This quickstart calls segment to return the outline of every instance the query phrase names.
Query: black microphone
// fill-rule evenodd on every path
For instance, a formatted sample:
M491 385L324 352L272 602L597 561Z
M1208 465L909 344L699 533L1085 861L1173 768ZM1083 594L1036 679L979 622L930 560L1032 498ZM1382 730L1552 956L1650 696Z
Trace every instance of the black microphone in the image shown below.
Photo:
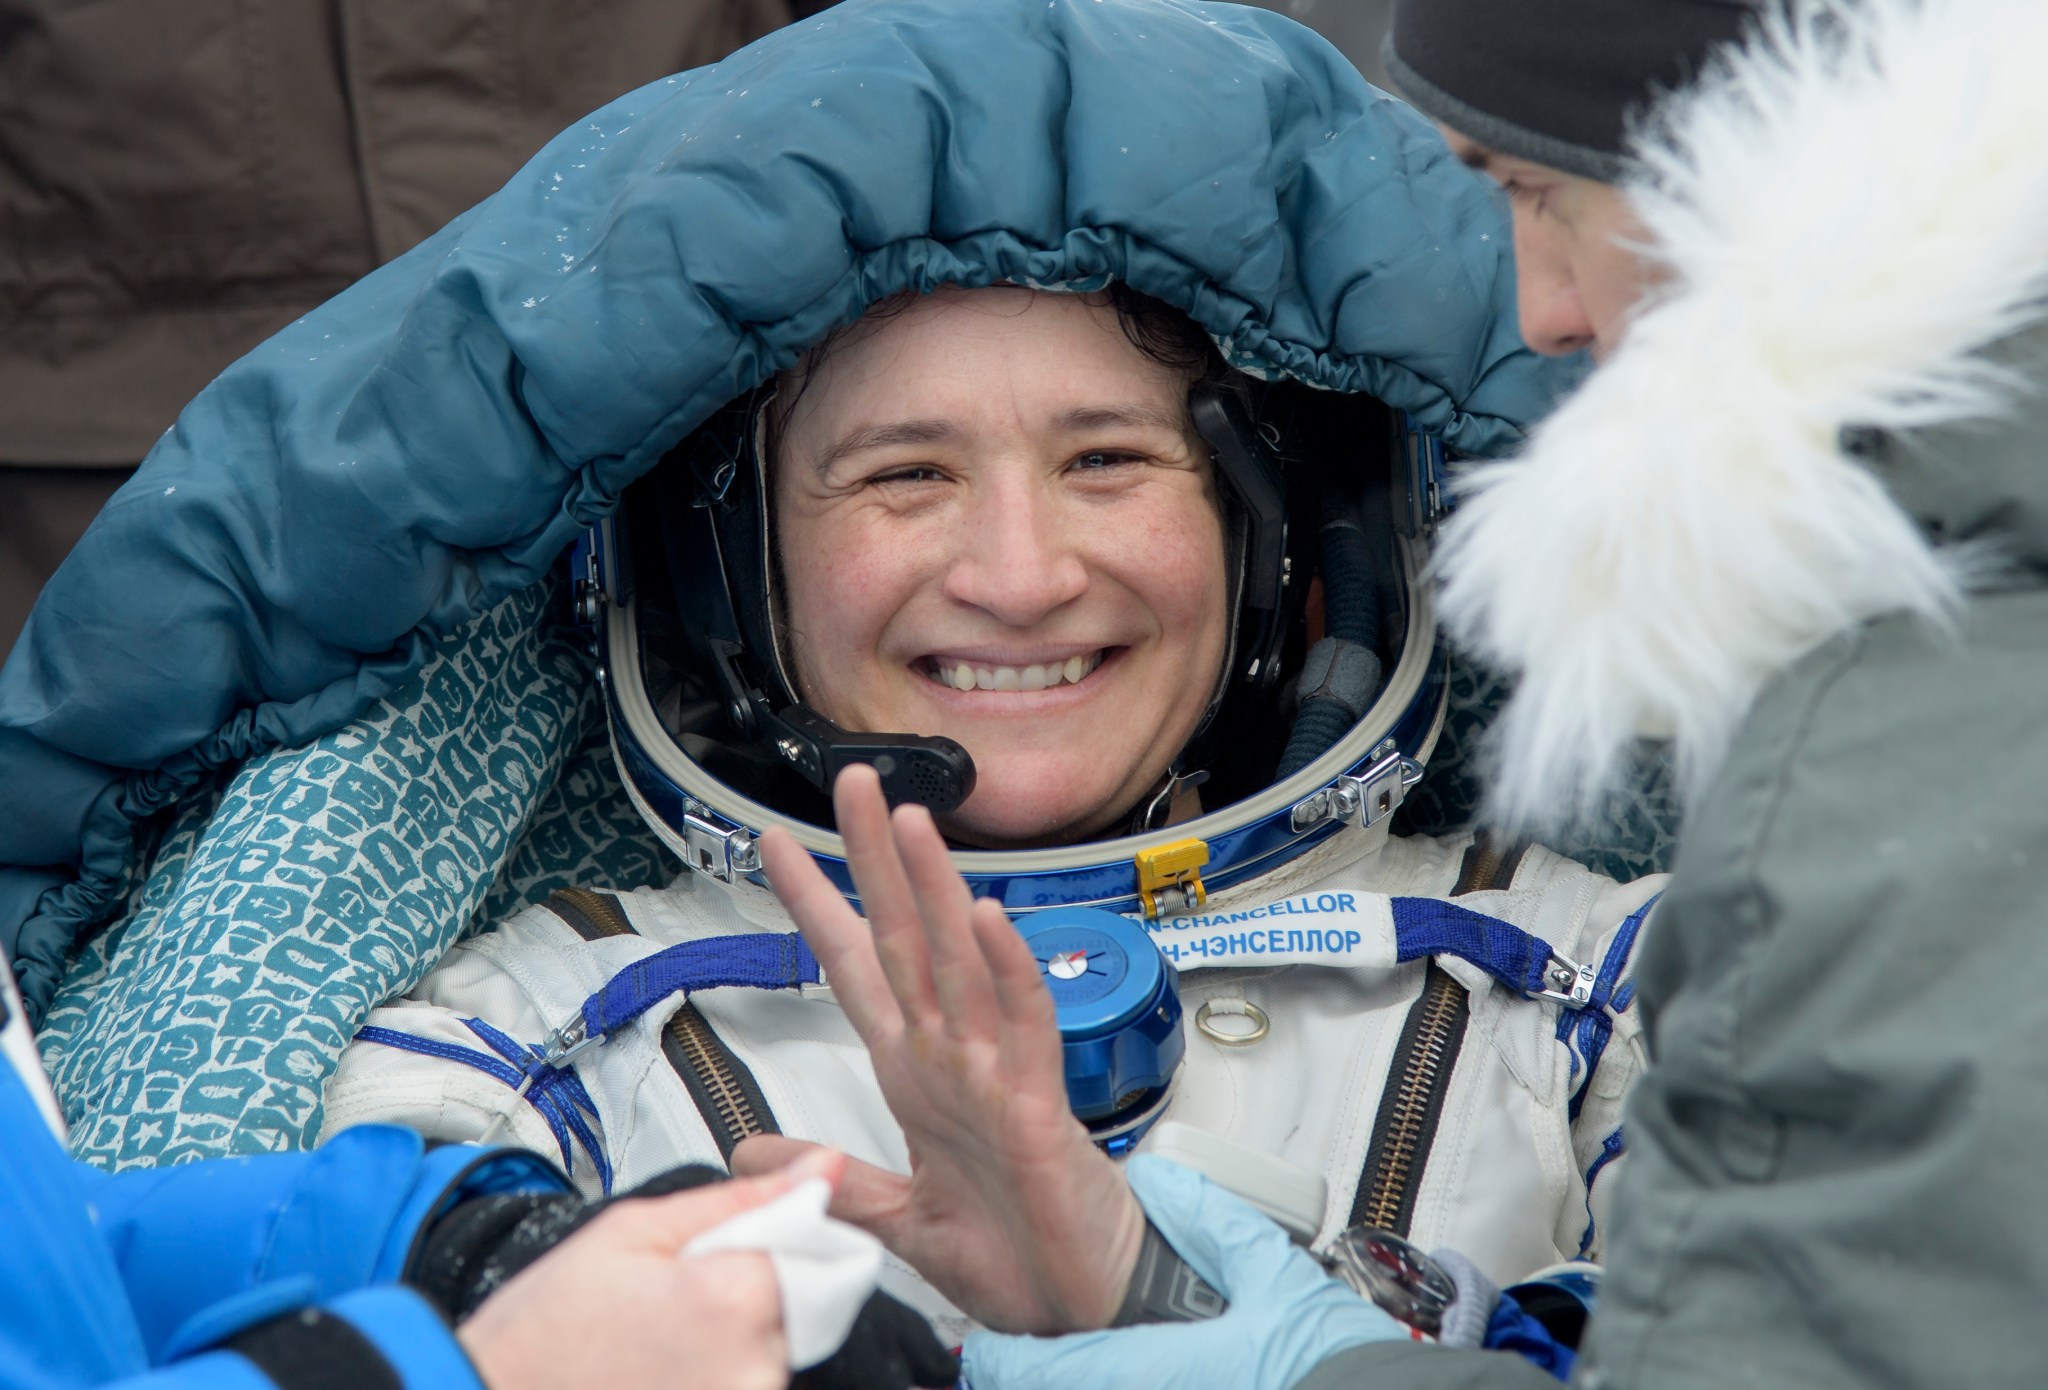
M963 803L973 791L977 776L970 754L957 742L945 737L901 734L859 734L847 732L804 705L795 704L774 715L755 707L759 739L771 746L781 761L827 795L842 768L864 762L876 770L889 805L922 804L935 813L948 812Z

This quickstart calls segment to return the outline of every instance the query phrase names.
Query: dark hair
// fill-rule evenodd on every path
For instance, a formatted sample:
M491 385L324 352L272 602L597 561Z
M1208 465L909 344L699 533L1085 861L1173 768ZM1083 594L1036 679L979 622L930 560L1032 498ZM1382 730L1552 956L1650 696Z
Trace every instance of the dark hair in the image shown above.
M1201 383L1228 389L1241 388L1242 376L1227 366L1210 335L1183 311L1118 281L1111 281L1104 289L1080 294L1082 301L1112 309L1128 341L1144 356L1187 377L1190 388ZM771 460L779 449L786 428L809 381L834 352L852 337L904 311L923 297L920 291L905 289L875 302L855 322L838 327L805 352L793 366L778 376L778 381L793 377L799 382L795 391L780 392L769 406L764 444Z
M1185 312L1120 282L1112 282L1098 295L1115 313L1127 338L1144 356L1188 375L1191 383L1220 382L1231 374L1212 338Z

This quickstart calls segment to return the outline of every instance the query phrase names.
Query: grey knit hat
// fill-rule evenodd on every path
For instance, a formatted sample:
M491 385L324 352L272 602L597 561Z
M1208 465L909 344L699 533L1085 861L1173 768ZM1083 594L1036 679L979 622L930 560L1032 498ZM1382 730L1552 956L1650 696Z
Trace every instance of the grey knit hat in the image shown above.
M1659 95L1688 84L1715 48L1739 38L1769 0L1398 0L1381 56L1393 84L1424 113L1488 148L1605 182L1614 182L1626 171L1625 142L1631 122L1652 106Z

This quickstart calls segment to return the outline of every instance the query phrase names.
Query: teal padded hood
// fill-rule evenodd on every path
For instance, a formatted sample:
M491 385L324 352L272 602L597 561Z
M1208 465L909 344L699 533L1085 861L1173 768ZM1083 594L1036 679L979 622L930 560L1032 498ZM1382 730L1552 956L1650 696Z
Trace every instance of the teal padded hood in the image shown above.
M1240 367L1381 397L1468 452L1500 451L1572 381L1577 366L1537 360L1519 343L1505 212L1414 112L1374 90L1311 32L1262 10L1167 0L851 0L711 67L645 86L561 134L498 194L234 364L190 405L56 574L0 676L0 932L34 1007L47 1000L76 935L117 909L140 829L224 766L332 730L412 678L437 640L546 572L572 540L693 427L875 300L901 290L1008 281L1083 289L1114 278L1189 311Z

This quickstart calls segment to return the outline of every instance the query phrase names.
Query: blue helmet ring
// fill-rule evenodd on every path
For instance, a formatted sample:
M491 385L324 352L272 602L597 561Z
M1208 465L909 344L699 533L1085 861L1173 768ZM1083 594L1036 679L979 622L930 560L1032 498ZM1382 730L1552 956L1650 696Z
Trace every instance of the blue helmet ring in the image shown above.
M1207 894L1219 893L1323 847L1347 826L1382 826L1420 774L1442 728L1447 694L1447 658L1439 643L1434 610L1418 578L1426 553L1421 541L1398 542L1410 581L1404 637L1386 681L1363 716L1321 756L1257 793L1164 829L1036 850L957 850L953 861L976 895L995 898L1014 916L1073 905L1142 913L1138 856L1192 839L1207 846L1202 881ZM641 665L636 597L615 570L612 520L597 527L584 582L603 597L587 606L595 628L614 747L630 798L661 840L694 870L728 882L747 880L764 887L755 840L769 825L786 828L857 907L858 901L843 842L831 828L780 811L739 791L689 756L665 728L651 701Z

